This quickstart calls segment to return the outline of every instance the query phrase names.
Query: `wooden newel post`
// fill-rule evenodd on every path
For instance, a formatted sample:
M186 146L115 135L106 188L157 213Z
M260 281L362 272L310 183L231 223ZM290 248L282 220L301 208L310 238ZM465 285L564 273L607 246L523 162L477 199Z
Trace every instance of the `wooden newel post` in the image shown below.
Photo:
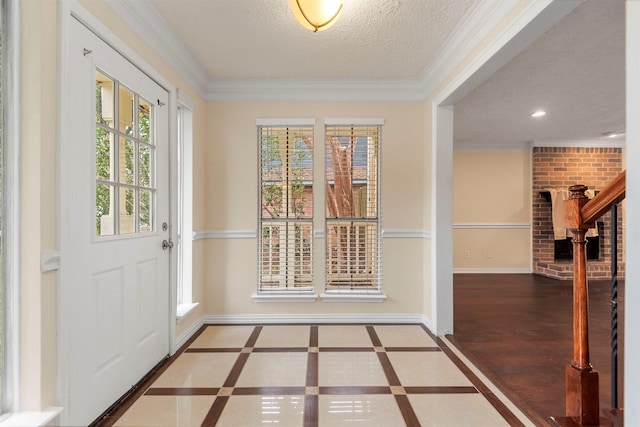
M586 240L585 235L589 228L593 228L595 223L587 224L582 222L581 208L589 201L585 193L587 187L583 185L574 185L569 188L570 195L568 200L564 201L564 217L565 227L570 230L573 236L573 359L566 369L566 415L574 419L581 425L599 425L599 403L598 374L591 365L589 358L588 318L588 294L586 264Z

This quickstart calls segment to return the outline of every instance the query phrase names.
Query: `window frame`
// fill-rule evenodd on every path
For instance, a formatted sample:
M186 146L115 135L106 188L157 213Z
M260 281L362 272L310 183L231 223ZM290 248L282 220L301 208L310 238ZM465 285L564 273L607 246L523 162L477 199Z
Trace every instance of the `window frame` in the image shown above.
M298 217L292 216L287 212L285 216L276 220L263 217L263 210L262 189L264 184L262 174L262 141L263 129L268 128L276 129L281 128L295 128L308 130L315 143L315 119L257 119L256 123L257 135L257 190L257 269L257 290L253 297L256 301L314 301L317 296L314 292L314 280L315 276L313 247L314 225L314 217L313 206L309 216ZM290 223L294 226L301 223L309 226L309 237L310 251L309 265L311 280L308 286L296 287L288 275L289 271L285 272L285 286L281 286L272 288L263 286L263 226L270 223L284 223L288 229ZM314 163L313 149L311 155L311 175L312 203L315 203L313 175ZM291 255L287 250L287 257Z
M193 117L196 103L180 90L178 92L177 125L178 159L178 224L177 243L178 241L177 269L178 273L176 291L177 301L176 318L178 323L188 316L200 303L193 301L193 190Z
M376 213L375 217L355 218L345 218L346 221L354 223L376 222L375 243L375 271L374 276L375 286L354 287L353 284L343 287L330 288L329 255L330 234L329 229L331 222L340 221L340 219L328 217L326 208L327 202L327 194L325 194L324 201L325 208L324 212L325 222L325 276L324 291L321 297L327 301L337 301L341 300L350 301L363 301L380 302L387 298L383 293L382 272L382 205L382 128L385 120L381 118L326 118L324 125L324 155L326 160L328 153L328 138L330 134L329 128L343 127L352 128L357 127L376 128L376 177ZM328 166L328 160L324 167L324 179L327 183Z
M99 123L96 110L95 130L101 129L113 138L110 149L111 165L108 179L104 177L98 177L97 152L97 138L93 140L94 148L94 156L92 165L94 178L93 189L93 215L97 222L97 195L99 186L110 187L110 199L111 233L103 234L96 232L93 237L93 242L108 241L137 237L152 236L157 234L156 201L157 180L156 171L156 158L155 113L158 101L147 100L139 93L128 87L127 84L111 76L112 75L96 66L95 71L113 82L113 97L111 101L113 105L112 118L112 123L107 125ZM121 128L122 124L120 118L122 104L120 100L121 92L126 92L131 94L133 104L131 111L133 122L133 134L129 134ZM132 144L133 183L123 181L122 168L127 161L126 156L122 152L127 144ZM131 230L126 231L122 223L123 217L122 202L126 203L126 192L132 192ZM142 185L140 173L141 153L141 147L147 147L149 154L148 185ZM149 134L146 140L141 137L140 124L140 108L143 103L149 106L148 118L149 122ZM142 195L145 191L149 194L148 207L148 230L142 230L141 221ZM103 214L100 218L107 216Z
M20 341L19 337L20 325L19 307L20 251L19 233L20 225L20 195L19 166L20 144L20 109L19 94L20 82L19 78L20 60L19 48L20 44L19 32L20 13L19 2L7 0L0 0L2 9L2 133L3 190L2 259L3 265L2 278L3 294L2 367L3 371L2 384L1 413L18 411L19 385L19 355Z

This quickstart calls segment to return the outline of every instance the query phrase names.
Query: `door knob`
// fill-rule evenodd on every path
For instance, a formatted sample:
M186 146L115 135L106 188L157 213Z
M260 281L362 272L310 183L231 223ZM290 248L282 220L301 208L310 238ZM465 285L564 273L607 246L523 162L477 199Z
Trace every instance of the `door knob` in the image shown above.
M174 243L170 240L163 240L162 245L163 250L165 250L170 249L174 247Z

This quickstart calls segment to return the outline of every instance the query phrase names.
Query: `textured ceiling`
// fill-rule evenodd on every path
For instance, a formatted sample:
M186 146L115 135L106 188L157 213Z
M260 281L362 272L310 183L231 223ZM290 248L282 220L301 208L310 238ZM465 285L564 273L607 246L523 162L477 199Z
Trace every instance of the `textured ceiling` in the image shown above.
M216 82L253 80L277 86L277 82L313 81L380 81L419 81L451 36L476 8L487 0L413 0L344 0L344 10L337 23L329 29L315 34L299 25L289 9L289 0L130 0L139 2L144 1L156 9L161 17L156 25L181 40L205 71L210 84ZM585 0L555 26L455 105L454 124L454 140L457 147L527 145L532 141L599 139L606 132L625 132L624 0ZM547 116L533 120L529 114L539 109L547 110Z
M326 31L314 33L301 27L289 9L289 0L151 0L150 2L161 14L175 34L185 43L212 79L389 79L418 78L472 4L474 0L345 0L342 14L336 24Z
M602 138L604 132L625 132L625 55L624 28L625 6L623 1L611 0L588 0L581 4L555 26L456 105L454 117L454 139L458 147L473 144L493 145L512 144L544 140L590 140ZM547 116L531 119L530 114L537 110L546 110Z

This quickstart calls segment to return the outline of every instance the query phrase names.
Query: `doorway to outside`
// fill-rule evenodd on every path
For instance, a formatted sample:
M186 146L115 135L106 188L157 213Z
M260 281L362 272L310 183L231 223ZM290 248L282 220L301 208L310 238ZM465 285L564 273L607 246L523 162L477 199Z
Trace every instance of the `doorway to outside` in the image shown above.
M72 425L88 425L170 352L169 324L173 318L170 308L170 250L168 92L102 40L75 18L70 18L64 95L72 122L61 139L60 162L61 244L60 291L61 357L65 357L62 373L64 413L62 423Z

